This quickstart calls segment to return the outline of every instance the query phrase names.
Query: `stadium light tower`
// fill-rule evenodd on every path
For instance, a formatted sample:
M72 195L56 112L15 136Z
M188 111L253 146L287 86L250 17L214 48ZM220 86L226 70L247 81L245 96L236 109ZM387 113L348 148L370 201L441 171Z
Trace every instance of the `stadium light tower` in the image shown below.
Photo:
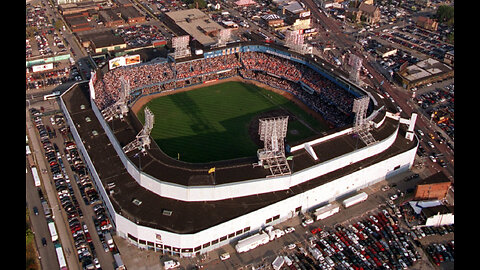
M365 144L368 145L375 143L376 141L372 134L368 131L372 128L366 118L366 116L370 99L368 95L367 95L354 99L352 112L356 113L355 114L355 119L354 126L351 133L356 133Z
M136 139L131 142L123 147L124 152L127 153L135 149L140 149L145 155L146 151L146 148L150 149L150 142L151 144L150 134L154 124L154 115L147 106L144 110L145 118L145 123L141 131L136 135Z
M264 168L269 168L272 174L266 177L269 177L290 174L292 174L285 156L284 139L286 137L288 122L288 116L282 116L280 117L276 117L259 119L259 134L260 138L264 143L264 148L257 150L257 156L259 159L258 165L264 166Z
M217 47L222 47L226 46L227 42L229 42L231 37L231 30L230 28L226 28L219 31L218 38Z
M190 36L188 35L183 35L185 36L173 37L172 40L172 48L174 48L174 52L173 55L174 59L177 59L187 57L191 55L191 51L189 46Z
M354 54L350 54L349 60L348 62L351 68L350 69L350 79L353 81L358 84L360 80L360 70L362 66L362 58L361 58Z

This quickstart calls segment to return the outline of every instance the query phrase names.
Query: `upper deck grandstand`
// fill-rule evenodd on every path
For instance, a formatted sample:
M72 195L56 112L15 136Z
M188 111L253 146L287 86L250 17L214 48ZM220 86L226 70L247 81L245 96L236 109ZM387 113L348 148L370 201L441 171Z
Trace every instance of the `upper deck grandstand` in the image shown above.
M207 81L239 75L244 78L258 81L279 89L291 92L311 108L318 112L335 127L341 127L351 124L352 119L351 115L354 98L363 94L357 90L347 89L338 82L333 81L317 70L313 69L311 65L306 65L283 57L269 53L252 51L248 46L230 54L173 63L167 62L123 67L108 71L95 82L95 101L100 111L112 104L118 99L121 86L120 78L124 78L129 82L131 91L136 97L162 91L173 90Z

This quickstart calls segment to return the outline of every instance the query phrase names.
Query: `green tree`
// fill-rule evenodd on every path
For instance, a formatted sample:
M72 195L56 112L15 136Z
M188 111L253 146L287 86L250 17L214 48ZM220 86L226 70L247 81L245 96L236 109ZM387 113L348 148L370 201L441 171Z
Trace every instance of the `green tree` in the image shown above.
M198 8L201 9L205 8L207 5L206 1L204 0L183 0L183 2L189 6L191 8L196 8L197 2L198 4Z
M435 16L437 20L441 23L446 23L452 25L453 25L454 15L454 8L453 6L449 6L443 5L438 7L437 11Z

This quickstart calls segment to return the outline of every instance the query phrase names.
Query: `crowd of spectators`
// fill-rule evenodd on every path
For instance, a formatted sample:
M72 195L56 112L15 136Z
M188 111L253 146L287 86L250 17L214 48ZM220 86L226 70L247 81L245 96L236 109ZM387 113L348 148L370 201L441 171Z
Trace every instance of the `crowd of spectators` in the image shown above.
M264 74L255 74L251 72L242 72L243 76L263 82L274 87L290 91L307 104L310 104L313 109L322 114L325 119L337 126L344 126L350 121L352 112L353 102L355 97L350 93L324 77L320 74L308 67L273 55L255 52L245 52L240 54L241 60L244 66L248 70L253 70L262 71L273 76L268 76ZM291 82L300 82L300 81L315 91L312 95L305 91L299 86L295 88ZM289 80L290 82L280 78L276 78L276 76Z
M262 70L269 73L282 77L295 82L299 81L301 77L301 65L297 63L281 58L269 54L256 52L245 52L241 54L241 59L243 64L246 69L257 70Z
M157 63L149 65L139 65L128 67L122 67L111 70L109 72L105 73L102 80L97 80L94 86L95 87L96 97L95 101L100 110L102 110L118 100L122 85L122 79L128 82L131 90L167 81L170 81L174 79L174 72L173 65L169 63Z
M202 59L191 61L179 63L175 65L177 79L180 79L194 77L203 74L208 74L208 73L237 68L242 67L238 59L234 53L229 55L224 55L212 58Z
M95 86L96 97L95 102L101 111L118 100L122 85L122 80L128 82L131 90L140 90L142 95L171 90L218 79L234 76L239 72L242 77L258 81L279 89L290 91L313 109L322 114L325 119L338 128L351 122L354 96L320 74L308 67L273 55L255 52L245 52L237 54L224 55L212 58L201 59L173 64L165 63L148 64L117 68L106 73L102 79L96 81ZM310 91L304 91L305 85L309 87Z
M351 113L346 113L339 110L338 106L332 103L324 96L320 93L316 92L310 93L304 90L300 84L290 81L275 77L263 72L248 70L240 70L240 75L244 78L258 81L273 87L291 92L293 94L305 104L315 111L321 114L323 118L333 126L336 127L342 127L347 125L352 122L353 118Z
M316 72L309 68L304 68L301 81L317 92L322 94L330 102L339 107L339 109L348 114L352 111L353 103L355 97L350 93L341 88L337 85L331 81L325 78Z

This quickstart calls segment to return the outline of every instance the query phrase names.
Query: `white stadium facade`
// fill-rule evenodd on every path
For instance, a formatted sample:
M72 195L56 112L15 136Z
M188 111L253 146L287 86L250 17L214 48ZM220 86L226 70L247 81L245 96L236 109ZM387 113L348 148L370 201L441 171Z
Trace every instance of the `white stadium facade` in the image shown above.
M271 45L241 45L204 53L203 59L224 55L221 50L236 54L245 51L255 51L276 56L308 66L358 96L369 96L371 107L366 119L372 128L368 131L375 141L366 144L353 133L353 125L332 129L316 139L290 147L293 160L288 161L292 170L291 174L272 177L263 166L252 166L257 157L200 164L185 163L168 157L153 143L144 156L138 149L125 153L122 148L135 138L142 126L131 110L123 119L105 120L95 101L99 93L92 95L94 84L80 83L73 86L61 96L60 103L77 145L83 156L117 234L140 248L186 257L204 253L230 243L234 243L268 225L276 224L335 200L349 195L387 178L410 169L413 164L419 140L411 132L414 122L401 118L392 105L375 93L363 90L341 77L325 71L319 63ZM135 101L142 97L141 89L132 89L130 93L136 93ZM214 183L208 171L211 167L216 167ZM160 90L161 82L155 82Z

